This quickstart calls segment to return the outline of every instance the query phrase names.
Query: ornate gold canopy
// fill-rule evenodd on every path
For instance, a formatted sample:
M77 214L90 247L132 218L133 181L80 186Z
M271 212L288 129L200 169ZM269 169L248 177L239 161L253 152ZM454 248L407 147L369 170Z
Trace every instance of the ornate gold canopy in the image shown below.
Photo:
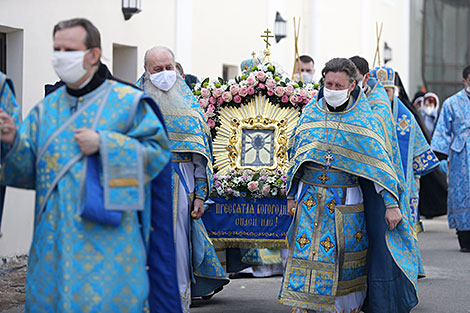
M288 163L287 144L299 117L299 111L293 108L283 108L272 104L264 95L256 95L248 104L244 104L239 107L225 107L220 110L219 115L221 125L217 129L217 133L213 142L214 156L214 169L221 174L226 174L232 170L249 169L256 171L263 169L271 170L278 169L286 172Z

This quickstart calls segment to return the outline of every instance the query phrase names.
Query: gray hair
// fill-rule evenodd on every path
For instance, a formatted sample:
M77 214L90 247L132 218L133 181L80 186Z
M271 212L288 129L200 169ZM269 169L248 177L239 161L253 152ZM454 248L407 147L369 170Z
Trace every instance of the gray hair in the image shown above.
M61 21L54 26L53 33L53 37L57 31L78 26L80 26L84 28L87 34L85 41L85 46L86 44L87 49L96 48L101 48L101 43L100 34L97 28L88 20L84 18L75 18L67 20Z
M153 52L158 51L165 51L169 52L172 57L173 61L174 64L175 62L175 56L173 52L170 48L163 46L154 46L146 51L144 57L144 65L146 68L148 64L147 59L148 61L148 55Z
M350 60L345 58L333 58L325 64L325 66L322 71L322 77L325 78L326 74L330 72L335 72L333 73L342 72L346 73L349 79L349 83L351 84L352 82L357 80L357 72L355 64Z

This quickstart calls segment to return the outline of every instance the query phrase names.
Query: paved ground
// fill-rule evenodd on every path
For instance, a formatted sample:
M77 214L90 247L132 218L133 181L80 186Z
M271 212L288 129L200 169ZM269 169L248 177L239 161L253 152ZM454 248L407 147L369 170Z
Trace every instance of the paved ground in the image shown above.
M454 231L448 229L446 217L423 221L427 232L419 235L420 245L427 277L418 281L418 287L420 304L411 312L416 313L470 313L470 253L465 254L458 251L458 242ZM224 290L209 301L194 301L191 313L215 312L220 313L235 313L246 312L255 313L268 312L272 313L291 312L288 307L278 304L277 297L282 277L271 277L273 278L247 279L241 279L233 280ZM22 305L11 310L1 312L3 313L22 313Z

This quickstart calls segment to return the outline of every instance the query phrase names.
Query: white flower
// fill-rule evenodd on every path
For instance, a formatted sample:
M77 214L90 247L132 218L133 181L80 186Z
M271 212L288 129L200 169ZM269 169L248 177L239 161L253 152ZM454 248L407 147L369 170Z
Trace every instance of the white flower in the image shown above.
M240 192L236 190L233 191L233 196L236 197L240 197Z
M219 195L223 195L224 193L224 188L223 188L219 186L219 187L216 188L217 194Z
M235 79L230 79L228 82L228 84L229 86L236 85L236 83Z
M277 179L273 176L272 176L268 178L267 182L271 184L275 182L276 180Z
M199 82L197 83L196 83L194 88L195 90L199 90L201 87L201 83Z
M274 187L274 188L271 189L271 193L274 197L275 196L278 194L278 189Z
M223 84L220 88L224 91L226 91L228 87L226 84Z

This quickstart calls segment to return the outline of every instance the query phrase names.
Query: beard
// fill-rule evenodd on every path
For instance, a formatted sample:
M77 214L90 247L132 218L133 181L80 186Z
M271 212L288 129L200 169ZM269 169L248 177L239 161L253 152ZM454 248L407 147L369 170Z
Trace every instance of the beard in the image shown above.
M181 78L177 77L175 83L168 91L164 91L155 86L150 80L147 73L144 77L144 83L143 85L144 89L153 100L155 100L158 106L164 115L178 109L189 109L189 106L187 105L181 89L185 83Z

